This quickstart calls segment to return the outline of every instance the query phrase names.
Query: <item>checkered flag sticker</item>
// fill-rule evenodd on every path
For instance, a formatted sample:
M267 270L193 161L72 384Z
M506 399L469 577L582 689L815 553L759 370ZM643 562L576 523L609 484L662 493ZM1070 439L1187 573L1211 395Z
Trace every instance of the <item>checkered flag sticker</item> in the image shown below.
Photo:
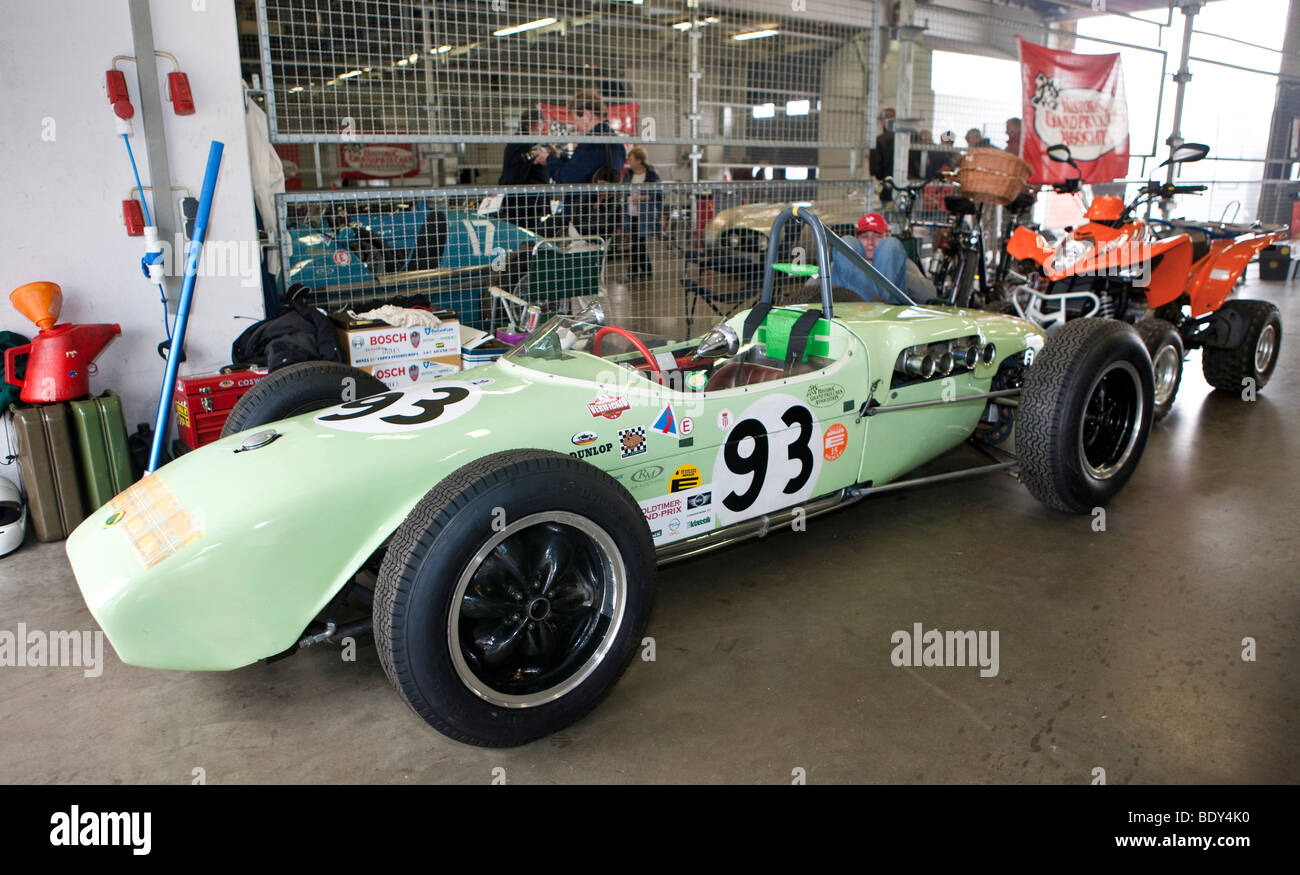
M645 453L647 449L647 444L645 435L646 429L644 425L618 430L620 453L621 458L627 458Z

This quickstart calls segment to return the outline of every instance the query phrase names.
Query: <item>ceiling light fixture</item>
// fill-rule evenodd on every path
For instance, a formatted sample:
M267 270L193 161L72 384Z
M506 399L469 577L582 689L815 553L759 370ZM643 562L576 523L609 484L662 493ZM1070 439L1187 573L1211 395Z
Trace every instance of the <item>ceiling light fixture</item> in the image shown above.
M548 17L493 31L493 36L500 37L516 34L540 28L556 23L557 19L553 17Z

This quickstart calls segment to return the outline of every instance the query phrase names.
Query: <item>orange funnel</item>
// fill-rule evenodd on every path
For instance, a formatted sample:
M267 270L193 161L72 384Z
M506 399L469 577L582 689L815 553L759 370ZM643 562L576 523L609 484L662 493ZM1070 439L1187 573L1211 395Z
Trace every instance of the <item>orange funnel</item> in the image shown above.
M54 327L61 309L62 299L61 287L55 283L40 281L25 284L15 289L10 295L11 302L16 309L32 321L44 332Z

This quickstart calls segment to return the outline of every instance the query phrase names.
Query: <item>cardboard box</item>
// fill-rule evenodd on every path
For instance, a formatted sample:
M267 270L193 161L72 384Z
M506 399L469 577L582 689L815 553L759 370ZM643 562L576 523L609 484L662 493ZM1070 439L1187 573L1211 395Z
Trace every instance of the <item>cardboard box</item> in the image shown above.
M455 360L458 370L461 351L460 326L455 313L450 311L435 312L442 323L436 327L422 327L406 328L392 326L377 320L353 320L344 313L336 313L331 316L337 327L340 345L346 352L349 365L365 368L383 366L389 368L434 359Z
M466 370L494 362L512 347L483 332L463 325L460 330L462 347L461 358L462 369Z
M398 390L409 388L418 383L457 372L461 369L459 356L417 360L400 363L386 363L370 366L359 366L361 370L374 376L391 389Z

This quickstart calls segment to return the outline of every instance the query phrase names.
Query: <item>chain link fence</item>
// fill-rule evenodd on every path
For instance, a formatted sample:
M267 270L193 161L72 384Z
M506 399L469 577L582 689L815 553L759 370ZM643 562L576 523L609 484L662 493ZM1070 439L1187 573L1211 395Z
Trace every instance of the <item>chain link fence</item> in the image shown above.
M523 305L537 306L543 313L572 312L598 298L614 323L673 337L696 333L758 297L771 225L780 211L792 203L807 203L835 234L851 234L866 209L866 187L854 182L784 181L767 183L666 183L650 185L535 186L291 193L278 196L286 281L310 302L329 310L360 309L395 301L457 310L462 323L485 330L508 329ZM779 252L781 261L816 263L810 234L792 224ZM780 291L798 296L806 280L781 273Z

